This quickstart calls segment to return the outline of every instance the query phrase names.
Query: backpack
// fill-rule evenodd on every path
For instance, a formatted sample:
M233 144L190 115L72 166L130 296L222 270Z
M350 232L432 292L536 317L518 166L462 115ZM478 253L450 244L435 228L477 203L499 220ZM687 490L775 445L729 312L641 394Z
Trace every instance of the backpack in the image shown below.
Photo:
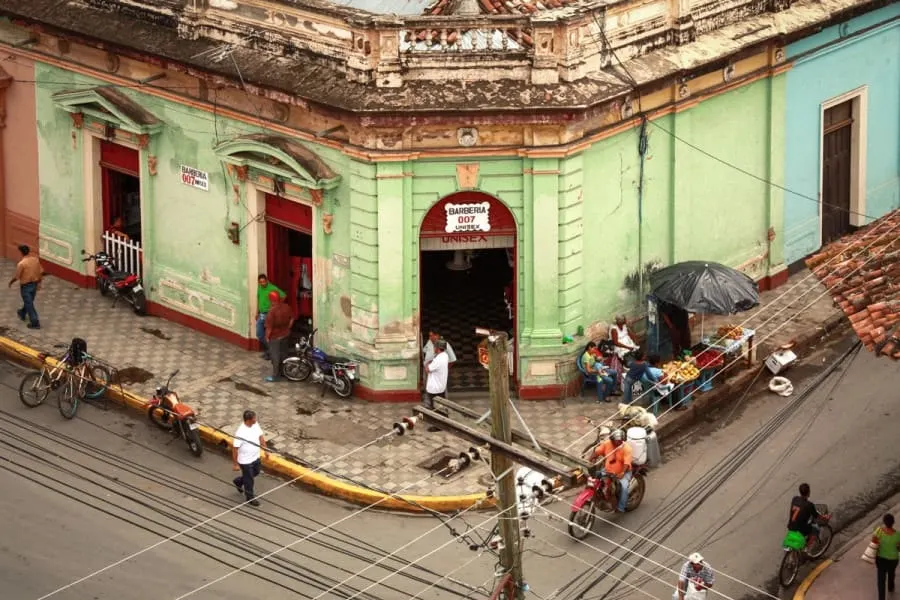
M69 354L73 365L78 365L84 362L87 349L87 344L85 340L80 338L72 338L69 349Z

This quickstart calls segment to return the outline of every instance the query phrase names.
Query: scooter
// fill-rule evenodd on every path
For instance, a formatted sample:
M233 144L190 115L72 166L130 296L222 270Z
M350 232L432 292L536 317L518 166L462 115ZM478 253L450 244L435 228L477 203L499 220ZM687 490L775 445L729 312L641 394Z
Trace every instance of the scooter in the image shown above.
M155 392L148 405L148 416L150 421L165 431L172 432L177 436L185 440L192 453L196 456L202 455L203 449L198 430L199 426L196 421L196 413L191 407L181 402L176 392L170 388L171 380L178 374L179 370L175 370L169 377L165 385L156 388Z
M89 255L83 248L81 253L86 256L81 262L95 261L95 276L98 289L103 296L110 294L114 297L114 307L120 298L125 299L132 307L135 313L142 315L146 314L147 302L141 279L135 274L117 270L114 262L110 256L102 251Z
M330 388L341 398L351 397L354 384L357 377L357 366L356 362L346 358L329 355L314 345L313 338L318 329L314 329L308 337L304 336L295 345L291 352L292 356L287 357L282 363L282 372L286 378L292 381L305 381L311 377L313 383L322 383L322 395L324 395L326 386Z
M588 476L586 486L573 502L569 520L568 531L571 536L578 540L584 539L591 530L596 519L597 511L612 512L616 509L621 481L612 474L604 474L598 477ZM633 465L633 470L625 512L630 512L636 509L641 503L645 492L647 468L641 465Z

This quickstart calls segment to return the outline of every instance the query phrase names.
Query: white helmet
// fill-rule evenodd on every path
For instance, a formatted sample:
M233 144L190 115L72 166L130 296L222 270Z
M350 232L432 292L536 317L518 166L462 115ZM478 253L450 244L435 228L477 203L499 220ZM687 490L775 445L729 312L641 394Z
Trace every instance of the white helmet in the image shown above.
M610 439L614 441L620 441L624 440L624 432L620 429L616 429L612 431L610 435Z
M689 556L688 559L690 563L699 565L704 563L704 559L702 555L697 552L695 552Z

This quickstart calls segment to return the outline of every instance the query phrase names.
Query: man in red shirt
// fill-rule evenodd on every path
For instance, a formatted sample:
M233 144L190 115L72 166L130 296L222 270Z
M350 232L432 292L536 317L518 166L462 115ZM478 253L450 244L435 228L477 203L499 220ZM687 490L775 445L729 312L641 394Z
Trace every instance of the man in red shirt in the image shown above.
M273 366L273 375L266 378L267 383L280 380L281 374L281 364L286 355L288 338L294 321L293 311L289 305L283 302L280 294L273 290L268 294L271 305L265 321L265 336Z

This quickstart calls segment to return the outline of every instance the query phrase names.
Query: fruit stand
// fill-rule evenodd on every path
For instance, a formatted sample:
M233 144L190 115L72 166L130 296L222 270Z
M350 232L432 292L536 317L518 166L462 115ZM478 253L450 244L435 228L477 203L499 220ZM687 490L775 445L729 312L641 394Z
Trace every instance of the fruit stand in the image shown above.
M732 362L742 354L746 353L748 365L753 366L755 330L730 324L718 328L714 337L707 337L702 340L702 344L712 350L720 351L724 356L726 364Z

